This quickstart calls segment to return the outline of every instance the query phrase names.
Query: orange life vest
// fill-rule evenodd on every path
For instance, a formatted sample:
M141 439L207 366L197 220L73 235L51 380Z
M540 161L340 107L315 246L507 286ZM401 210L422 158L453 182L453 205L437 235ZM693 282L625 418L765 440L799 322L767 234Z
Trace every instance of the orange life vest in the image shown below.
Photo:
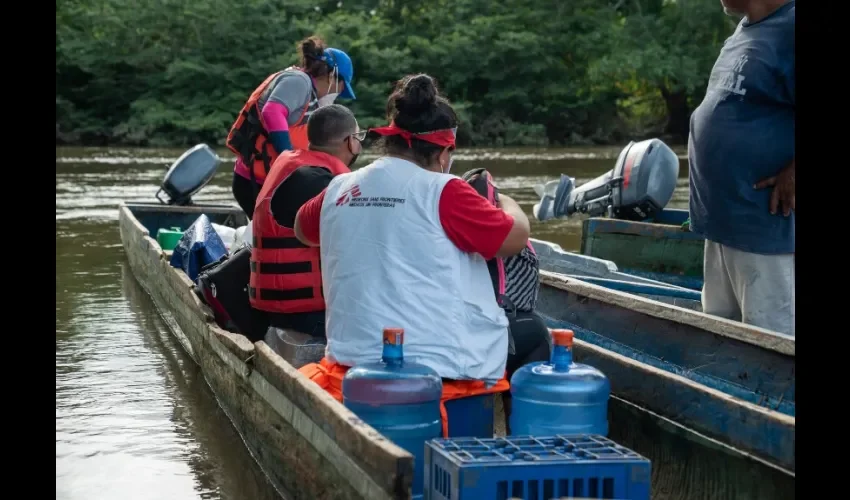
M504 377L492 387L487 388L482 380L453 380L443 379L443 390L440 405L443 438L449 438L448 430L449 426L448 417L445 405L447 401L486 394L491 394L508 391L510 387L508 380ZM349 367L328 361L326 357L318 363L312 363L301 367L299 371L326 391L342 404L342 381Z
M269 135L262 118L259 102L266 93L273 82L285 71L302 71L298 68L290 67L285 70L271 74L255 89L243 107L228 134L225 145L240 158L250 170L253 180L262 185L277 157L277 153L269 140ZM289 129L290 140L294 150L307 149L309 142L307 138L306 125L308 115L307 111L315 96L311 95L301 112L298 122Z
M334 176L351 171L339 159L326 153L308 150L285 151L276 159L270 173L262 187L257 198L252 224L253 234L253 246L251 254L249 292L251 306L256 309L276 313L297 313L325 310L320 269L320 252L318 247L310 247L303 244L295 237L294 230L280 225L273 217L270 206L272 195L295 169L304 166L327 168Z

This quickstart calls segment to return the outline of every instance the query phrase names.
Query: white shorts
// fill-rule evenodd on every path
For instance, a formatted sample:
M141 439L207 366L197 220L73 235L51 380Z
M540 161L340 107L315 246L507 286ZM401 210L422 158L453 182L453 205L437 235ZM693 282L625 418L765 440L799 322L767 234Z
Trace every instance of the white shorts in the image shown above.
M702 306L705 313L795 336L795 254L764 255L746 252L706 240L704 260L704 285L702 295Z

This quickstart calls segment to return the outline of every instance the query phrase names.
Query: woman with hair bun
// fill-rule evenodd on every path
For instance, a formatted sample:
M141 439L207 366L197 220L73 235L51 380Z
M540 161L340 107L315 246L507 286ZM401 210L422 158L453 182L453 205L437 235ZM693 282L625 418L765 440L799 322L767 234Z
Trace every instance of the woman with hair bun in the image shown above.
M528 218L513 199L501 194L499 208L490 203L463 180L451 173L458 117L428 74L409 75L398 82L386 105L390 125L371 130L380 136L377 145L384 155L362 169L334 177L326 190L305 204L296 215L295 234L302 243L320 247L326 306L327 351L321 363L304 366L301 371L341 401L341 378L349 367L375 360L381 353L383 327L403 327L405 356L434 369L444 380L443 401L480 394L506 391L509 386L504 376L509 343L508 318L495 299L486 260L518 254L525 246L530 232ZM448 435L448 424L443 411L444 435Z
M351 82L353 75L353 65L349 56L340 49L328 48L323 40L314 35L300 42L298 50L300 59L300 64L272 74L253 92L239 114L228 135L226 144L237 156L234 172L232 188L235 200L252 220L257 195L274 161L283 151L295 149L307 149L306 123L311 113L317 109L333 103L336 97L354 100L355 96Z

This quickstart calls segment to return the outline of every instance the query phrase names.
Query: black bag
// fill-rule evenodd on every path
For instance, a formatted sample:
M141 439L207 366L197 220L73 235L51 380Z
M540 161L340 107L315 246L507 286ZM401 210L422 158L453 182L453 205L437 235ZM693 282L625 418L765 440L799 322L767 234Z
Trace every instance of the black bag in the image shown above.
M268 326L265 314L251 307L248 292L250 273L250 264L251 248L246 246L238 249L235 253L222 257L219 261L209 264L200 270L195 287L195 292L213 311L217 324L223 328L245 335L252 342L263 338Z
M515 311L532 312L536 307L540 287L539 278L539 261L530 240L519 254L505 258L493 258L487 262L497 300L501 306L511 314ZM468 182L475 190L495 206L499 206L498 202L499 192L489 172L483 168L475 168L464 173L461 178Z

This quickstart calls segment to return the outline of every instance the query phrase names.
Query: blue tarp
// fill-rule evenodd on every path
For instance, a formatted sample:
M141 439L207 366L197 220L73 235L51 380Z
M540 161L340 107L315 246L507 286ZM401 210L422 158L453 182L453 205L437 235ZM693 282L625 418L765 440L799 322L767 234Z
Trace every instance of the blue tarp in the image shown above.
M226 246L213 227L208 217L202 213L185 232L174 249L170 262L170 266L182 269L194 283L201 268L210 263L217 261L227 254Z

